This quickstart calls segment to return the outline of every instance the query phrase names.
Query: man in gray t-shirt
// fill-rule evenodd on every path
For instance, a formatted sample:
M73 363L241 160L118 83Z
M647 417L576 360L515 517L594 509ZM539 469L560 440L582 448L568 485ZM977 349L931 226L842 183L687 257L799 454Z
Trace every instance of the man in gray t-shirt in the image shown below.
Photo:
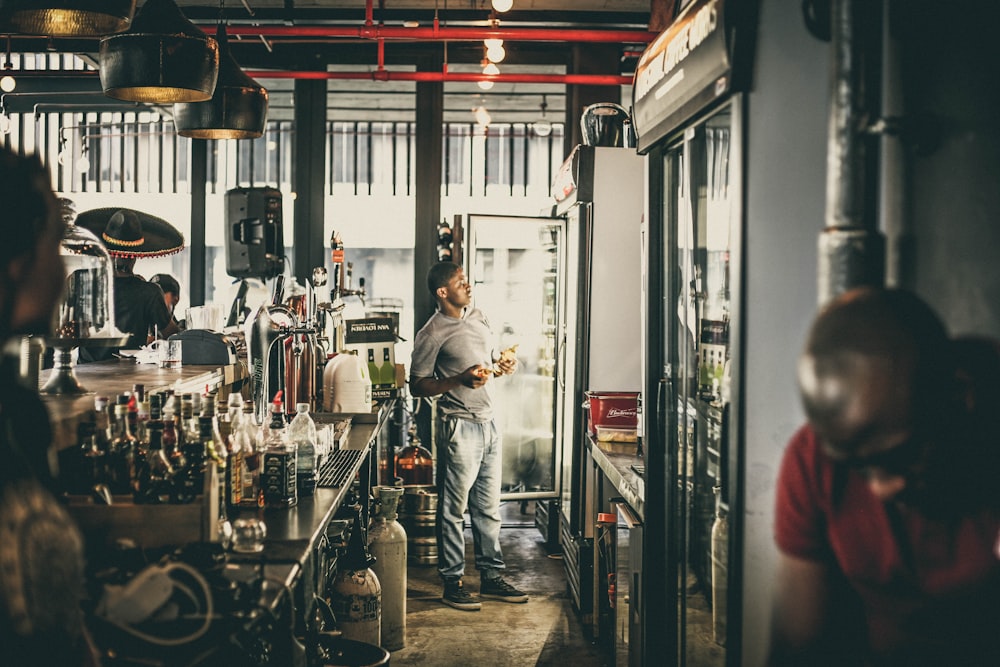
M489 382L492 377L513 374L518 362L511 354L494 353L493 336L486 318L480 310L471 308L471 288L461 267L451 262L438 262L428 272L427 283L438 304L438 309L416 335L410 370L410 390L413 396L438 396L438 420L436 432L438 505L437 514L438 568L444 584L443 602L457 609L474 611L481 608L481 603L464 589L462 581L465 566L464 513L468 506L474 539L475 565L481 577L480 597L510 602L527 602L528 596L503 580L499 572L505 568L499 541L500 526L501 440L494 421Z

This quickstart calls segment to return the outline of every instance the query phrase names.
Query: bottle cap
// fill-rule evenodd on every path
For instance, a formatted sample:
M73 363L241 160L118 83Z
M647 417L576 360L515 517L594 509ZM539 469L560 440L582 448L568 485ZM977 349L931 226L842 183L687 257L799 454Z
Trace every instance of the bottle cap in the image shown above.
M304 413L309 411L309 403L303 403L296 403L296 409L297 413Z

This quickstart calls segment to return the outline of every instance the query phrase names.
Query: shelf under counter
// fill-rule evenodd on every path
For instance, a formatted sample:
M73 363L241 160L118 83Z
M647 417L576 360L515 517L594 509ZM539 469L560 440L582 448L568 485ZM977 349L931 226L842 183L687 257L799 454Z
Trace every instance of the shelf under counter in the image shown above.
M632 466L645 466L644 459L633 453L620 453L608 450L589 433L584 439L595 463L604 474L612 485L627 503L637 514L641 520L645 520L644 514L645 482L642 476L634 470ZM637 442L634 448L638 449Z

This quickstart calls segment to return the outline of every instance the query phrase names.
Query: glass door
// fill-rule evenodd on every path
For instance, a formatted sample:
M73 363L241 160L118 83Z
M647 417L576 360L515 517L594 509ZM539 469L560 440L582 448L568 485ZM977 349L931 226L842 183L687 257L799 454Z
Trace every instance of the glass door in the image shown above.
M561 441L557 419L557 380L560 372L562 287L564 261L562 255L565 222L561 219L470 215L467 221L467 274L473 289L473 304L484 312L497 336L498 350L517 344L519 370L514 375L491 380L497 423L503 439L502 498L523 500L556 497L561 469L556 443Z
M676 574L677 664L726 666L728 574L730 535L728 520L731 499L726 473L731 461L727 426L731 397L732 348L730 344L732 303L731 284L731 255L734 251L730 179L731 113L727 107L687 131L664 155L664 178L666 238L663 327L667 331L665 357L674 379L676 411L664 435L671 474L667 496L670 549Z

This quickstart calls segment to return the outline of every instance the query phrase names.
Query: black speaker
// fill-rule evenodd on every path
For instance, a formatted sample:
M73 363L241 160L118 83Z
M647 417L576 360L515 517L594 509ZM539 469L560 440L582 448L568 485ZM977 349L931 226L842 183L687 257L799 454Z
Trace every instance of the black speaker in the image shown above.
M284 262L284 250L282 216L282 195L278 189L267 187L237 188L227 191L225 195L226 239L226 270L231 277L268 279L282 273Z

